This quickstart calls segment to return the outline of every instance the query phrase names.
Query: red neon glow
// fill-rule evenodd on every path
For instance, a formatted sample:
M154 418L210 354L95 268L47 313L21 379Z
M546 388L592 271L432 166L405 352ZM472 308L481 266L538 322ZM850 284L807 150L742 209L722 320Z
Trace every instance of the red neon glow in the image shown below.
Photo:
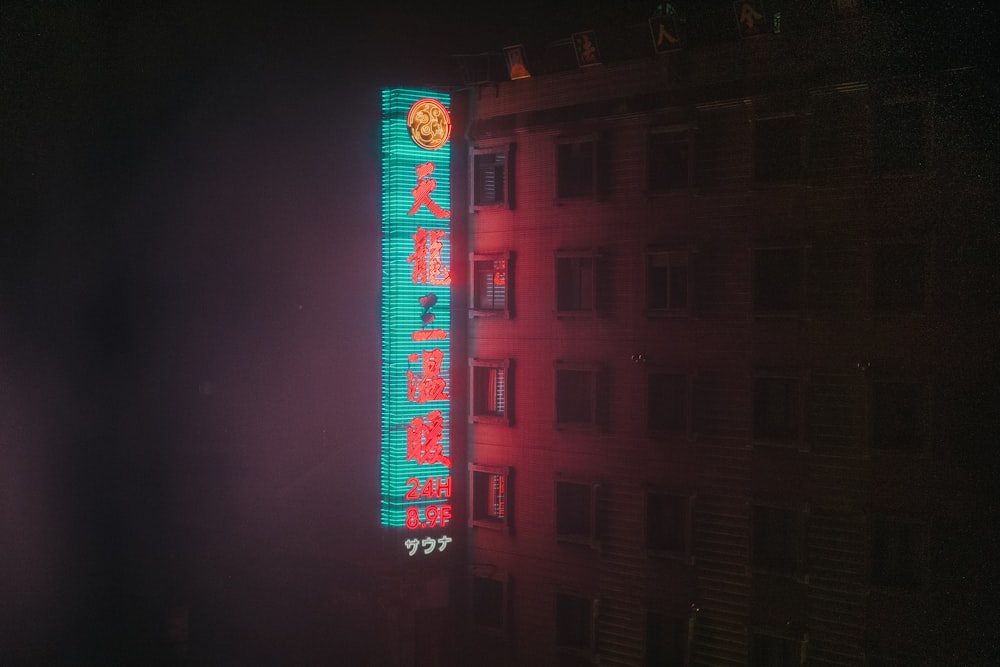
M441 349L437 348L431 350L425 350L420 353L422 360L422 370L419 376L412 371L407 370L408 382L408 401L422 403L437 400L446 400L450 397L446 392L446 381L441 373L444 355ZM418 354L410 354L408 358L412 364L418 361Z
M430 411L425 417L417 417L413 418L407 428L407 461L413 460L422 465L439 463L451 468L451 459L444 455L441 440L443 436L444 422L443 413L439 410Z
M438 219L450 218L450 212L445 210L430 198L430 194L437 188L437 181L429 177L436 168L432 161L416 166L417 180L417 186L411 191L415 202L409 211L408 215L415 215L421 205L426 206L431 213Z
M452 517L452 510L451 505L428 505L422 513L418 507L409 507L407 510L406 527L412 530L423 528L445 527L450 521Z
M422 498L450 498L451 494L451 476L444 477L429 477L422 484L419 478L413 477L407 480L407 484L410 488L405 495L405 499L418 500Z
M419 226L414 236L414 253L406 259L413 264L412 283L417 284L450 285L451 281L450 271L441 258L441 252L444 246L441 240L445 235L445 230L426 230Z
M411 333L411 336L414 341L440 340L447 339L448 333L442 329L432 329L428 330L415 331Z
M506 477L503 475L498 475L495 477L496 485L494 503L494 513L497 518L505 518L506 508L506 488Z

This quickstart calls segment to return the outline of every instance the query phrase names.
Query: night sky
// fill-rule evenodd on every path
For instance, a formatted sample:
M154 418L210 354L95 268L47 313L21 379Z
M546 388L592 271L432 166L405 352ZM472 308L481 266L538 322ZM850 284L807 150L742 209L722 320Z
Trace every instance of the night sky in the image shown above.
M583 27L599 3L555 3L576 7L574 13L535 3L371 3L306 11L284 2L251 11L204 3L6 1L0 5L0 480L0 664L172 664L163 635L172 608L189 609L192 642L209 665L361 664L369 637L337 608L336 597L356 582L350 563L378 543L379 351L378 90L393 85L455 84L453 55L493 50L547 33L564 37ZM640 14L656 3L620 2L621 7ZM440 10L436 24L420 8Z
M249 11L199 3L4 2L0 22L2 206L0 224L0 664L171 664L165 637L172 608L189 610L191 643L205 664L343 664L348 655L360 659L372 638L336 608L339 595L368 592L351 568L361 552L378 547L379 261L378 138L379 88L454 83L453 53L500 48L507 38L490 24L513 24L509 15L441 4L443 41L429 36L432 26L410 5L383 3L305 11L284 3Z

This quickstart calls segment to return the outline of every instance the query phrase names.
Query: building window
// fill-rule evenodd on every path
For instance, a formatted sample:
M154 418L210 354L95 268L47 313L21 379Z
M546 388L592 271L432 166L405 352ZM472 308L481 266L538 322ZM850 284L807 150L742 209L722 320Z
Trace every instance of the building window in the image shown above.
M592 653L595 648L596 600L590 597L559 591L556 595L556 646L563 650L568 649L571 654L584 655Z
M793 377L756 377L754 381L754 393L753 434L755 439L765 441L790 442L799 442L801 434L802 410L801 380Z
M557 539L592 544L597 541L597 526L596 507L598 486L592 482L563 479L556 479L555 484L555 519Z
M512 258L509 252L501 254L477 254L472 256L472 309L470 314L474 316L497 315L510 316L510 292L512 264Z
M754 630L751 634L751 654L750 667L799 667L804 664L802 640L776 634L772 634Z
M647 610L645 616L645 659L643 663L645 667L684 667L687 663L687 659L689 635L689 619L680 616L652 610Z
M471 523L475 526L491 528L510 528L511 473L509 468L470 464L471 498Z
M873 253L872 274L872 306L875 311L884 313L897 312L913 312L921 310L925 306L927 287L927 261L925 245L918 243L885 243L876 245Z
M509 583L507 577L483 576L473 574L470 587L472 618L473 625L477 628L499 634L505 634L507 627L508 608L509 602L508 595Z
M754 505L752 509L751 561L754 568L787 574L797 574L800 568L802 536L802 520L799 512L795 509L765 505Z
M510 405L511 391L511 361L507 359L497 361L474 359L468 363L472 366L472 400L470 401L472 409L470 417L472 422L488 422L509 424L511 413Z
M646 306L650 314L686 313L690 305L690 252L684 251L653 250L647 253L646 269L647 281Z
M651 434L675 432L683 432L687 431L689 385L687 376L680 373L653 371L648 374L647 409L647 426Z
M578 365L560 361L556 363L556 374L555 419L557 428L598 428L604 425L606 415L599 404L599 395L602 389L602 375L597 367L590 365Z
M799 247L763 247L754 249L753 260L753 298L754 312L762 314L777 314L794 312L802 309L803 301L805 266L803 249Z
M503 207L514 209L513 182L514 144L504 144L500 146L477 148L472 151L472 204L474 208Z
M926 526L920 523L885 519L877 519L873 521L871 555L871 581L873 585L896 590L918 590L923 587L925 580L925 568L927 547Z
M691 136L688 132L668 131L654 131L649 134L647 149L647 186L650 193L661 193L685 189L689 186L692 159Z
M846 19L858 17L861 13L860 0L832 0L835 15L837 19Z
M646 547L649 551L680 554L687 554L690 550L690 531L691 499L689 495L659 490L647 490L645 497L645 529Z
M592 315L597 313L597 290L598 254L591 250L577 251L560 250L555 252L556 274L556 316L577 315Z
M801 138L800 121L797 116L784 116L756 120L754 124L755 154L755 177L758 182L770 183L796 181L800 178L801 166Z
M875 135L875 166L879 173L889 175L901 175L923 172L928 166L930 147L930 109L927 101L915 100L906 100L882 103L877 108Z
M871 437L872 449L901 452L919 452L925 449L927 444L927 410L926 389L921 383L898 381L874 381L871 386L870 411Z
M586 197L595 197L597 193L597 162L598 148L597 141L592 137L584 138L560 139L557 144L557 198L562 199Z

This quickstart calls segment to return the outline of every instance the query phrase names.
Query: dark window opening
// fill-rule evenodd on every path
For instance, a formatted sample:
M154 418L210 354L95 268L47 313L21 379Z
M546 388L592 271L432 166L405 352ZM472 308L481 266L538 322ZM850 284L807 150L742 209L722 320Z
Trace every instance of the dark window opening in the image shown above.
M910 312L919 310L924 306L926 295L926 259L924 246L916 243L892 243L877 246L874 256L872 295L874 310L881 312Z
M645 645L645 667L684 667L688 629L687 621L683 618L653 611L647 611L646 618Z
M557 282L556 309L560 312L578 312L593 311L595 307L596 275L596 258L592 256L562 256L557 258Z
M593 371L583 370L559 369L556 375L556 423L563 425L593 425L595 421L595 388L596 379Z
M649 491L646 495L646 526L647 548L656 551L686 552L687 544L687 499L679 495Z
M802 249L795 247L759 248L754 251L754 310L761 313L794 311L802 308L804 261Z
M556 481L556 532L558 537L571 537L592 539L594 530L594 489L592 484L564 481Z
M686 376L679 374L658 372L649 374L648 381L648 404L647 411L648 427L651 432L685 431L687 422L687 401L688 385Z
M474 156L474 183L473 202L475 206L493 206L505 204L506 156L502 153L479 153Z
M595 195L595 167L596 147L594 141L559 142L557 154L557 198L587 197Z
M764 506L755 506L753 510L752 555L752 564L756 567L787 573L796 572L798 564L799 542L798 517L796 512L789 509Z
M801 667L801 650L799 641L793 639L774 636L758 633L754 633L752 637L752 648L751 667Z
M876 521L873 530L871 579L873 584L900 590L912 590L920 588L923 583L923 551L924 547L923 528L920 524L902 522Z
M927 167L927 159L929 134L927 124L927 104L919 101L885 104L880 107L877 120L875 153L876 167L879 172L887 174L903 174L919 172Z
M755 121L755 176L758 181L767 183L799 180L801 168L801 143L799 118L795 117L783 117L779 118L763 119Z
M800 418L801 402L799 381L794 378L756 378L754 384L754 413L753 432L755 438L765 440L782 440L787 441L798 440L800 433Z
M472 614L474 624L480 627L502 631L505 627L505 582L501 580L478 576L474 576L472 582Z
M647 262L647 306L650 310L661 311L676 311L688 309L689 280L689 264L687 252L656 252L649 254Z
M687 135L678 133L655 132L650 135L648 146L648 189L652 192L659 192L687 188L689 180L690 158L690 145Z
M924 435L922 425L924 414L923 387L916 383L892 382L877 382L872 385L871 409L872 439L872 448L879 449L901 451L918 451L924 447Z
M562 593L556 595L556 612L557 646L587 650L591 650L593 645L593 629L592 625L593 603L591 599Z

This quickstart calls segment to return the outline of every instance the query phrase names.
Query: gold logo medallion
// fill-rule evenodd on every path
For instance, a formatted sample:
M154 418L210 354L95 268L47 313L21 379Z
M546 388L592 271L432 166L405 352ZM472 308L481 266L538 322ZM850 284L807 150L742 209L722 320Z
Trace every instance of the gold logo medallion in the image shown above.
M450 137L451 129L451 120L448 111L439 101L429 98L423 98L413 104L408 114L407 122L411 138L420 147L430 150L436 150L445 145Z

